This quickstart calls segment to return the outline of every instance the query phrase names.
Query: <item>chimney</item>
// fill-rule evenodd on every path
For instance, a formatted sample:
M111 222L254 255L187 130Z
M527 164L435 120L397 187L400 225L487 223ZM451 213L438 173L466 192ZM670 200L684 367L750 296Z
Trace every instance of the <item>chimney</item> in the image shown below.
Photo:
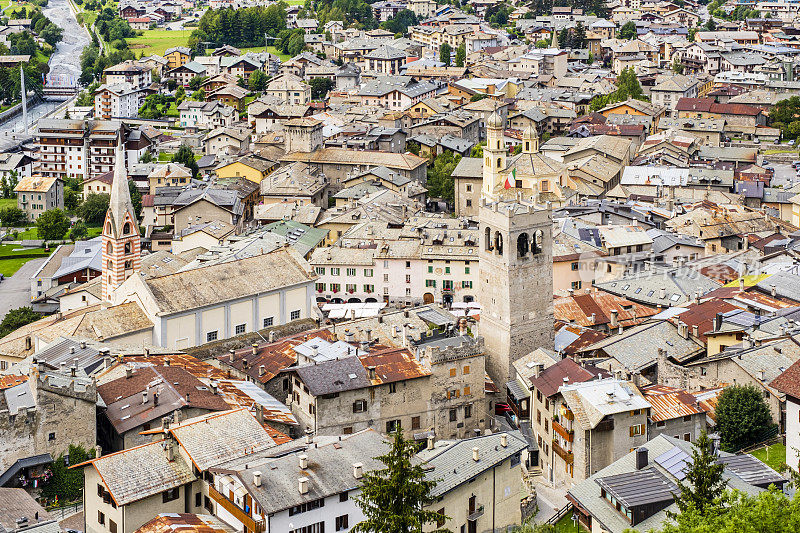
M100 458L102 455L102 447L99 445L95 445L95 458Z
M166 432L170 427L171 418L168 416L164 416L166 417L162 417L162 429Z
M254 486L259 487L261 486L262 482L262 472L257 470L253 472L253 482Z
M569 384L569 378L565 376L565 377L562 378L562 384L565 386Z
M148 348L144 348L143 350L143 354L145 358L148 358L150 354L150 349Z
M751 348L752 346L752 341L750 336L746 335L743 339L742 344L743 348Z
M434 448L434 437L433 435L429 435L427 438L427 449L429 450L433 450Z
M74 365L70 367L70 374L72 378L76 377L77 373L77 367Z
M694 296L695 304L698 305L700 304L700 291L696 291Z
M765 379L765 370L760 370L758 373L758 377L760 381L764 381Z
M477 447L473 447L472 450L472 455L473 461L478 462L480 458L479 455L479 448Z
M310 428L306 428L305 431L305 443L308 444L312 444L313 442L313 432Z
M146 390L142 392L142 404L144 404L148 403L148 396L149 390Z
M298 485L299 493L302 494L307 494L308 492L309 477L301 477L299 478L298 479Z
M666 289L667 288L663 287L660 290L660 298L662 299L666 298Z
M596 320L596 313L592 313L590 317L589 316L589 320L591 324L595 324Z
M85 341L81 341L80 344L79 343L81 349L86 349L86 343Z
M679 320L678 325L678 331L680 336L685 339L688 339L688 325L685 323Z
M739 282L739 287L740 291L744 291L745 289L745 282L743 277L740 277Z
M353 463L353 475L355 479L361 479L363 475L363 464L361 463Z
M168 461L171 462L174 460L174 450L171 441L166 440L168 441L164 441L164 450Z
M234 349L230 349L229 352L229 362L231 363L234 361L235 357L235 351Z
M568 288L568 295L569 297L573 297L574 295L574 289L570 288L569 290Z
M618 310L614 309L611 310L611 315L610 324L611 328L616 328L618 325Z
M368 373L368 377L371 381L372 380L376 379L376 367L374 366L369 366L367 367Z
M265 367L265 365L260 365L259 368L259 376L263 376L266 372Z
M133 368L130 366L126 366L126 371L125 369L126 375L126 379L128 379L132 378L133 374Z
M258 345L257 343L253 343L252 346L252 353L254 356L257 355Z
M345 338L346 342L351 343L354 341L354 333L348 329L346 329L345 332Z
M538 378L543 370L543 366L545 366L541 363L534 363L533 367L534 375L535 378Z
M181 421L181 412L180 410L176 410L173 414L173 423L177 425L179 425ZM187 394L187 403L188 401L188 392Z
M778 296L777 295L777 288L775 284L771 284L770 287L771 296L774 297Z
M299 468L304 470L308 468L308 457L306 454L302 454L298 456L299 464Z
M699 329L698 325L693 325L692 328L692 336L696 338L699 337Z
M275 333L274 331L270 331L268 335L268 342L272 343L273 342L275 341Z
M158 406L158 392L156 391L154 391L153 396L153 404L154 406Z
M506 433L502 433L500 437L500 443L502 447L506 448L508 445L508 437Z
M637 470L641 470L645 468L648 464L648 449L644 447L641 447L636 450L635 466Z

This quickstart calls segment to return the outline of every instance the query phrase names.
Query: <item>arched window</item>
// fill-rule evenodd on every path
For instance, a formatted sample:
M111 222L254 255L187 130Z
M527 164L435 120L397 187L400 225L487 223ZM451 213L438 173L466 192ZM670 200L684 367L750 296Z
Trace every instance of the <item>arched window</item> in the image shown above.
M527 233L523 233L518 236L517 241L517 247L518 257L521 258L525 257L529 251L529 239Z
M486 251L490 251L494 248L492 246L491 229L488 227L486 227L485 232L485 239L484 237L485 245L485 249Z
M525 151L528 152L530 151L530 143L531 142L527 141L525 143Z
M112 254L113 252L113 246L111 242L109 241L107 244L107 252L108 254Z
M126 254L130 254L131 252L131 244L130 242L126 242L124 245L124 253Z
M542 230L537 230L534 235L533 244L533 253L536 254L542 253L543 239L543 234Z
M499 140L497 140L497 148L500 149L501 147L501 141Z
M502 235L499 231L495 233L494 245L496 252L500 255L504 254L503 253L503 237Z
M107 263L107 268L109 271L113 268L113 264L111 260L108 260Z
M107 234L110 234L111 232L111 227L110 223L107 223L106 226L106 230L105 230Z
M501 168L501 158L497 158L497 169L500 170Z
M126 222L123 227L123 234L126 235L130 234L131 232L131 226L129 222Z
M132 261L130 260L126 260L124 263L124 269L127 270L132 269Z

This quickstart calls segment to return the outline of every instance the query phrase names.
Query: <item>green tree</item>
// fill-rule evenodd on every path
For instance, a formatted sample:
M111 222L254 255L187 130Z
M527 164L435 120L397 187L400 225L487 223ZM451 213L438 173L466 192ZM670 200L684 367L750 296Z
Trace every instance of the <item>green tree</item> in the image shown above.
M691 509L703 513L709 513L718 508L719 500L723 494L728 482L723 478L724 464L717 464L717 456L712 448L712 441L703 430L693 446L691 463L687 465L685 481L677 481L679 493L676 499L676 505L681 513L686 512Z
M80 445L69 445L66 457L63 453L55 459L51 467L52 476L42 488L42 495L53 502L57 498L59 502L65 503L80 499L83 490L84 482L83 469L70 469L69 466L79 464L95 457L94 449L87 451Z
M672 69L675 73L679 74L683 74L684 70L684 66L680 59L676 54L673 60L672 65Z
M37 234L38 238L47 241L60 240L64 238L70 226L70 222L67 216L61 209L55 208L46 211L39 216L36 221Z
M250 76L248 83L248 87L251 91L258 92L262 92L267 88L268 78L265 72L261 70L255 70Z
M64 192L64 205L66 210L71 211L75 210L79 204L79 198L78 193L74 190L70 188L65 187Z
M418 20L416 15L412 10L404 9L400 11L391 19L381 24L381 27L396 34L398 33L405 34L409 26L414 26L418 24Z
M199 168L196 162L194 153L188 145L182 145L172 158L172 162L182 164L192 171L192 178L197 177L199 170Z
M86 225L81 221L77 221L73 226L70 232L70 239L73 241L77 241L85 239L88 235L88 229Z
M419 156L421 147L418 142L410 141L406 143L406 151Z
M4 337L14 331L23 326L36 321L42 318L42 315L33 311L31 307L21 307L9 311L0 323L0 338Z
M691 508L663 524L660 533L788 533L800 531L800 490L791 499L773 486L753 497L738 491L727 491L721 500L719 512L707 513Z
M435 502L430 493L437 483L427 478L421 465L412 463L416 448L415 442L404 440L400 429L393 433L391 448L387 453L376 458L386 467L365 473L361 488L361 492L355 499L365 518L353 527L354 533L420 533L427 524L435 523L443 517L437 513L423 508Z
M454 197L454 182L452 177L452 173L462 157L458 155L454 156L451 151L445 151L437 156L432 165L429 165L426 187L428 188L429 196L441 198L447 201L453 201Z
M443 63L447 66L450 66L451 62L451 56L452 50L451 46L447 43L443 43L440 47L439 57L439 61Z
M104 221L109 205L109 195L104 193L90 193L76 209L76 214L88 224L100 224Z
M461 43L456 50L456 67L464 67L466 58L466 48L464 43Z
M133 180L128 180L128 184L129 194L134 211L134 212L138 220L141 216L142 208L142 195L136 184Z
M25 223L27 218L24 211L16 206L10 206L0 209L0 226L12 227L13 226L20 226Z
M763 434L774 426L769 408L765 402L761 392L752 385L736 386L726 388L719 397L716 410L717 428L721 438L723 448L734 451L756 442Z
M483 148L486 144L485 140L472 148L471 152L470 157L475 158L483 158Z
M310 80L309 84L311 88L311 95L313 100L323 100L326 96L328 92L334 88L334 82L328 78L315 77Z
M629 40L633 39L637 37L636 26L632 20L622 26L618 34L619 39Z

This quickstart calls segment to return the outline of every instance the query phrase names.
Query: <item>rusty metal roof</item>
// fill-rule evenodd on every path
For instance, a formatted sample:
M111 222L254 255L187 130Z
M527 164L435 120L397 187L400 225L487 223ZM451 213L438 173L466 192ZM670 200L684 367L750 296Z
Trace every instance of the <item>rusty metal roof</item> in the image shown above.
M655 422L665 421L706 412L694 396L682 389L660 385L653 385L648 387L643 388L642 392L646 400L651 404L652 408L650 418Z
M419 360L407 349L388 349L381 351L372 352L368 355L360 358L363 365L368 371L370 366L375 366L375 378L369 378L369 371L368 376L372 385L377 385L408 380L431 375L431 371L425 368Z
M235 530L216 517L209 515L193 514L163 513L140 527L136 533L234 533Z
M566 322L571 322L586 327L590 327L611 323L612 310L617 310L618 324L627 327L639 324L649 317L657 314L658 310L613 294L602 291L597 291L591 293L559 298L554 299L554 319Z

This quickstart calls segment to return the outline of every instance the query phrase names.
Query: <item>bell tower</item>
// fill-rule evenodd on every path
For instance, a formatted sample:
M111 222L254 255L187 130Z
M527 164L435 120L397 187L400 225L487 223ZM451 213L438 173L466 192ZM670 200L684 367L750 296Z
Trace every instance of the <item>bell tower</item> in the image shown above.
M531 154L539 152L539 140L538 133L535 127L531 124L523 131L522 138L523 148L522 152L525 153L531 153Z
M506 161L507 151L504 136L503 119L495 110L487 121L487 144L483 150L484 155L483 170L483 186L482 195L487 198L493 198L498 188L503 186L500 174L506 167Z
M479 211L481 238L479 253L479 277L478 300L481 306L480 334L484 339L487 358L487 371L498 386L514 378L513 362L540 347L552 350L554 337L553 306L552 210L537 207L533 202L522 201L519 192L514 200L496 200L492 202L482 199Z
M125 155L120 141L115 154L116 158L108 211L105 218L102 235L102 272L101 281L103 301L110 302L114 291L120 285L131 275L139 270L141 261L141 244L138 224L130 197L125 162Z

